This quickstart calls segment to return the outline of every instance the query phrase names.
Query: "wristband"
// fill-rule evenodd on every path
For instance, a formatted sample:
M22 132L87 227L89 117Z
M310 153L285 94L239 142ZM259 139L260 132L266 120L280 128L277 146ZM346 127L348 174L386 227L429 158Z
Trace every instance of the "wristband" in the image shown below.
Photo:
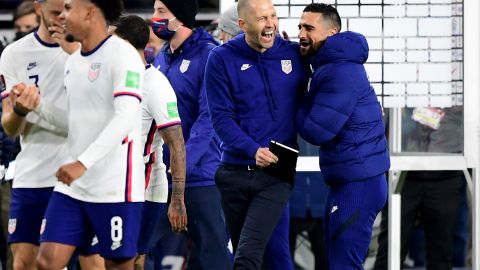
M17 106L13 106L13 109L14 113L21 117L26 117L28 113L29 112L24 112L20 110L17 108L15 107Z

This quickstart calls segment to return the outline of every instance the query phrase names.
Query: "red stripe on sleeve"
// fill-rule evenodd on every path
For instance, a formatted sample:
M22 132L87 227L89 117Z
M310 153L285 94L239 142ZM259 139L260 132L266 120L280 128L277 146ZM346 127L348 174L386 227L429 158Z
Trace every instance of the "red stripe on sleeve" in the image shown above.
M182 124L181 123L181 121L175 121L173 122L167 123L162 125L158 125L157 128L159 130L160 130L173 126Z
M140 102L142 101L142 97L138 94L133 92L116 92L115 94L114 92L114 97L125 96L131 96L137 98Z
M1 98L2 100L8 97L9 97L10 93L10 92L5 91L1 93Z

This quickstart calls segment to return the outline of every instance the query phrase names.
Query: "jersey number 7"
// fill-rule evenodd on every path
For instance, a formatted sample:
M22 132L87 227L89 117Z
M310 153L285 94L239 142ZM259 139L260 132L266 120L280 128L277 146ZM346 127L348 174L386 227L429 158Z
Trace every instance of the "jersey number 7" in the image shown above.
M39 77L39 75L32 75L28 77L30 78L28 79L32 79L34 80L34 84L38 87Z

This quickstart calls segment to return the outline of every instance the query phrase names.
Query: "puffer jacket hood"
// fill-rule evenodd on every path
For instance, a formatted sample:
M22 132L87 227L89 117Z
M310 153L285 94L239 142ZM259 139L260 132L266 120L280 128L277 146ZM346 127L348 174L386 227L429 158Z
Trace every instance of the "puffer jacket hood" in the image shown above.
M324 64L340 62L351 62L360 64L364 64L368 58L369 47L366 38L362 35L356 32L346 31L332 36L327 39L323 47L319 49L316 55L312 57L309 61L315 69Z

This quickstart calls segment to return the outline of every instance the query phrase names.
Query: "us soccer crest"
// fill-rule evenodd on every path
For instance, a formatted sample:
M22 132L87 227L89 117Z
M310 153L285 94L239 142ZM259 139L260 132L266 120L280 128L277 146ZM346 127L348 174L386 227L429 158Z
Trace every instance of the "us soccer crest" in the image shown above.
M191 62L192 61L188 60L184 59L181 64L180 69L181 72L184 73L187 71Z
M100 71L101 63L92 63L88 72L88 77L89 81L93 82L94 81L98 78Z
M17 221L16 219L9 219L8 226L8 232L9 234L13 234L14 233L16 229L16 225Z
M292 69L292 64L291 60L281 60L282 70L285 74L287 74L291 73Z

